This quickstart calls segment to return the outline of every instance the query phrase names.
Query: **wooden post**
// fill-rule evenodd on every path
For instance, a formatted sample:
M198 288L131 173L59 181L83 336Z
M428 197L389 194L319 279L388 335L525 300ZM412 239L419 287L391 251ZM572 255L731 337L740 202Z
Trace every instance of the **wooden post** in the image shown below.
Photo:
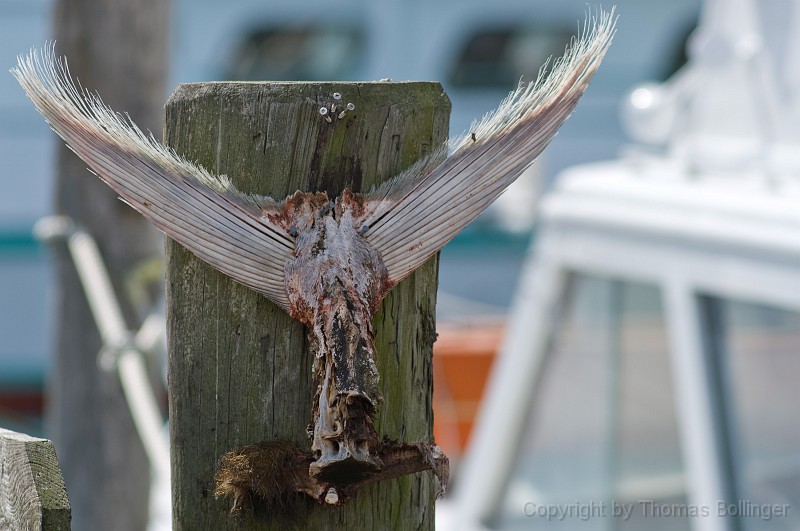
M65 248L57 253L58 294L53 373L48 377L46 427L61 455L63 475L71 496L75 530L142 531L148 522L149 463L131 418L116 372L101 369L96 361L102 344L80 282ZM57 0L54 15L57 54L68 57L71 72L86 89L99 92L107 104L126 111L142 127L158 131L166 88L169 2L159 0ZM86 169L86 165L59 141L55 207L57 213L69 216L94 236L111 273L118 293L123 294L124 278L138 263L161 252L161 237L142 216L116 198L116 194ZM132 330L138 326L136 311L125 305Z
M0 428L0 529L55 531L70 531L71 509L53 444L47 440L32 437Z
M213 475L219 457L230 449L267 440L289 441L304 449L311 446L305 430L311 420L311 356L306 349L304 328L269 301L211 269L174 242L167 242L167 304L170 359L169 376L174 529L178 530L207 529L285 529L287 516L278 511L235 518L228 514L229 503L213 498ZM177 152L215 172L228 175L241 190L281 199L297 190L326 192L334 198L346 187L362 192L393 176L443 143L447 138L450 104L439 83L377 83L210 83L181 85L167 103L165 139ZM437 261L433 259L390 292L375 320L383 399L376 422L377 434L403 443L432 440L432 345L435 339L434 315ZM344 506L328 508L307 500L291 518L292 526L301 529L433 529L434 483L431 471L368 485ZM318 109L338 100L340 106L327 121ZM347 102L356 105L340 119L338 113Z

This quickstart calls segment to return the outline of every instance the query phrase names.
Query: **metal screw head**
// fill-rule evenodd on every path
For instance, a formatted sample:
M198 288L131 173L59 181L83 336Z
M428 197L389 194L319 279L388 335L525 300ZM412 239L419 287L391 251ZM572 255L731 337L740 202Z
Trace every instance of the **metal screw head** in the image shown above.
M353 103L349 103L346 105L346 109L351 111L355 109L355 105Z
M319 113L323 116L327 115L328 114L328 110L327 107L322 107L319 109Z
M324 499L326 503L330 505L334 505L338 503L339 499L339 495L335 488L330 487L327 492Z
M342 97L341 94L337 92L338 93L333 93L333 98L336 100L341 100Z

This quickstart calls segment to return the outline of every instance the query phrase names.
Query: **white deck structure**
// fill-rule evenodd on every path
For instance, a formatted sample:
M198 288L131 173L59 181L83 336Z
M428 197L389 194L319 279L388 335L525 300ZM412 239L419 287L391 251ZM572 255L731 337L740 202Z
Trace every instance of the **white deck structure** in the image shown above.
M455 523L454 529L514 528L535 529L623 529L627 521L609 513L548 519L543 509L567 511L571 501L588 511L593 501L610 512L614 503L669 500L690 513L680 522L652 512L631 529L676 529L688 526L695 530L797 529L800 507L790 508L800 492L798 428L770 432L769 426L797 426L800 415L788 408L788 414L761 429L762 448L771 448L771 460L746 458L752 442L735 436L753 429L730 370L732 356L720 307L728 301L746 301L793 317L800 313L800 40L800 1L707 0L700 27L692 39L690 63L667 83L634 89L622 116L636 139L651 146L635 149L619 160L575 167L560 174L554 189L541 200L538 238L530 252L503 347L488 389L470 449L460 469L453 497L440 506L442 523ZM566 497L549 491L539 463L539 478L520 479L526 466L525 449L532 446L529 422L536 399L547 399L554 358L554 344L577 277L610 278L611 300L621 283L646 284L660 294L668 364L671 374L679 465L675 473L642 474L609 490L575 489ZM769 409L767 396L800 397L792 383L800 374L797 370L785 380L767 381L753 407L756 417L767 418L782 412ZM602 464L612 483L621 458L637 452L633 446L619 448L619 411L614 410L597 422L612 423L611 445ZM610 305L605 320L611 331L602 337L610 351L619 350L619 317ZM753 514L736 518L718 508L738 503L774 512L770 520ZM785 367L800 369L800 337L789 334L791 361ZM780 365L768 355L753 363L753 378ZM569 454L572 444L591 446L592 441L563 437L560 451ZM576 461L577 476L592 482L593 472ZM596 375L610 380L609 389L625 377L618 374ZM788 510L787 516L761 506L774 503ZM612 372L621 370L618 353L611 352ZM580 386L581 377L559 381L564 386ZM777 448L786 443L795 449L782 453Z

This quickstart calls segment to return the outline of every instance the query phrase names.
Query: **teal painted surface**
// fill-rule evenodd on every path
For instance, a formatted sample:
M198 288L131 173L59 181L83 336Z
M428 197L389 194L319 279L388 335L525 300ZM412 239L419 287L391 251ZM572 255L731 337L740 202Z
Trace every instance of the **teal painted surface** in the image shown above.
M439 291L437 306L437 318L440 322L469 320L486 316L505 316L514 297L523 261L530 245L535 237L534 233L511 233L480 226L469 228L450 243L442 250L440 258Z
M18 255L31 256L29 255L44 256L42 246L33 236L32 228L9 229L5 228L0 231L0 259Z
M47 250L34 238L30 226L0 229L0 336L3 340L0 344L0 394L12 388L42 388L48 363L50 319L49 306L51 283Z

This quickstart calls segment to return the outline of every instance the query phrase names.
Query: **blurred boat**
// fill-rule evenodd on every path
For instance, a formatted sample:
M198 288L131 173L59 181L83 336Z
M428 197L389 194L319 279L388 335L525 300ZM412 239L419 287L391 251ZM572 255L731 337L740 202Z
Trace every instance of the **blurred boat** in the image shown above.
M617 160L573 167L559 174L554 188L542 197L536 241L529 251L505 336L479 412L471 443L460 465L452 497L436 508L443 529L692 529L697 530L798 529L800 517L794 510L800 502L800 388L800 151L800 2L707 0L698 29L690 40L690 62L665 83L640 86L630 92L622 117L637 144Z

